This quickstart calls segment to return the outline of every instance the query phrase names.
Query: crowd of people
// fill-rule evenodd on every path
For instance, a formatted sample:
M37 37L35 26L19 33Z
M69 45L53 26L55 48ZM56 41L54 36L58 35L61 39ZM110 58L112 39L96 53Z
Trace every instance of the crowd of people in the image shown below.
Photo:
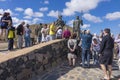
M103 71L104 75L104 79L106 80L110 80L112 75L112 66L114 55L114 54L116 55L117 53L117 56L114 57L117 58L119 63L118 64L120 70L120 43L119 45L120 41L120 33L115 39L111 33L110 29L109 28L105 28L107 29L104 29L104 31L101 31L100 36L95 35L97 34L92 35L90 32L90 30L85 30L81 31L80 35L80 39L81 37L79 44L78 42L77 38L76 40L77 34L75 33L73 33L71 37L69 39L67 45L68 43L69 54L68 52L68 57L69 65L71 66L75 66L76 60L78 60L77 57L81 56L81 66L84 68L90 68L90 60L92 56L93 61L93 65L97 66L101 66L101 68ZM81 53L78 53L78 49L79 51L81 47L82 50ZM117 45L116 49L115 47L114 49L114 45ZM116 53L113 52L116 51ZM78 55L79 54L81 55Z
M81 59L82 67L90 67L90 59L92 54L92 56L94 65L100 65L104 73L104 79L108 79L109 80L111 78L112 68L113 56L114 48L114 44L116 44L115 50L117 50L115 55L116 55L117 58L117 54L120 61L120 33L115 39L111 33L111 32L109 28L107 28L102 31L101 30L100 36L98 36L95 34L91 35L90 30L82 30L77 33L77 29L71 33L71 32L68 28L68 27L63 28L62 26L56 26L56 24L57 23L53 22L50 24L44 24L40 23L40 24L35 26L35 30L32 30L30 29L30 25L28 24L25 26L24 27L25 23L24 21L19 25L15 28L13 25L13 23L10 13L5 12L2 17L0 21L1 25L0 24L1 30L1 35L0 33L1 39L2 40L7 40L8 42L8 50L10 51L14 50L14 39L17 38L17 47L18 49L22 49L24 47L29 47L33 45L33 44L37 44L47 42L56 39L63 39L63 38L68 40L67 44L68 46L69 51L68 55L69 65L71 66L75 66L76 60L78 56L81 56ZM77 19L74 23L74 25L76 25L75 23L82 22L81 20L80 22L78 16ZM35 36L34 34L32 38L31 35L33 32L33 31L35 32ZM81 55L78 54L80 54L79 51L81 48ZM107 72L107 71L109 71L109 76ZM77 25L78 27L81 24ZM24 45L23 47L23 43L25 43ZM87 63L87 64L84 63L88 62ZM83 26L83 23L82 24Z

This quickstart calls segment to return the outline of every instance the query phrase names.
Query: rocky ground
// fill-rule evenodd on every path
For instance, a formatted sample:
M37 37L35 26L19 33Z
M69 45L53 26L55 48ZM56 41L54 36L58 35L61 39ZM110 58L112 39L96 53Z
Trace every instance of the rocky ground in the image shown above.
M63 63L63 64L53 69L41 76L34 77L32 80L101 80L103 77L103 73L101 69L100 69L98 65L97 67L93 65L92 64L91 62L91 67L89 68L82 68L80 63L78 62L75 67L71 67L67 65L69 64L66 62ZM119 77L120 79L120 70L118 70L118 67L116 63L116 60L114 60L113 67L113 72L112 79L110 80L118 80Z

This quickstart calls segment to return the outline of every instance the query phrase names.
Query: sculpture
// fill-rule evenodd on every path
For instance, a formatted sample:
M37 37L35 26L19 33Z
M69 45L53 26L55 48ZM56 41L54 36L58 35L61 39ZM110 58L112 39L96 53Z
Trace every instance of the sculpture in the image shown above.
M83 25L83 22L80 18L79 20L79 16L76 16L76 20L74 20L73 25L73 33L76 33L77 34L77 38L79 41L80 37L80 25Z

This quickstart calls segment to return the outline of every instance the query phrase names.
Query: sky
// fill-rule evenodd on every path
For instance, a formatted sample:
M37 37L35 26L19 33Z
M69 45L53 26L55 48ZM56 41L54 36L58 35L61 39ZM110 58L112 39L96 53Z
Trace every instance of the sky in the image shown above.
M83 30L88 29L93 33L99 34L101 30L102 30L105 28L110 28L112 33L116 35L116 34L120 33L120 0L0 0L0 13L2 14L5 12L10 12L11 16L13 20L14 26L16 26L22 22L23 21L24 21L29 24L49 23L50 23L57 20L58 15L62 15L63 16L63 20L67 23L65 24L68 25L72 27L73 21L75 20L76 16L81 16L79 17L83 20L83 24L85 25L81 26L82 31Z

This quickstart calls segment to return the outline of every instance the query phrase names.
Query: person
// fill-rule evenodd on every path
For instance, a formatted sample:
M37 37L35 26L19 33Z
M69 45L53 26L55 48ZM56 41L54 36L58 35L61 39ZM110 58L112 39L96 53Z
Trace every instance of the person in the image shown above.
M62 38L66 39L70 39L68 38L71 36L71 32L70 31L66 26L64 32L63 30Z
M56 34L56 38L58 39L62 39L62 34L63 30L62 32L62 27L58 27Z
M54 40L55 38L56 29L55 26L55 22L53 22L50 26L49 37L50 35L50 40Z
M24 26L25 22L22 22L17 28L18 41L16 42L18 42L17 45L19 49L21 49L23 45L23 40L24 30Z
M8 39L8 49L9 51L13 50L13 47L15 35L15 27L13 27L11 22L9 22L8 27L7 37Z
M31 40L30 35L32 31L31 30L29 27L31 25L27 24L25 30L24 35L25 43L25 47L29 47L31 44Z
M38 27L37 25L35 29L36 40L37 38L37 43L40 43L41 41L42 33L41 35L42 23L40 23Z
M50 32L50 25L48 25L46 31L46 36L47 34L46 39L47 42L50 41L49 30Z
M80 40L80 25L83 25L83 22L80 18L79 20L79 16L76 16L76 20L73 21L73 33L77 33L77 39Z
M0 27L1 25L1 35L0 33L1 39L5 41L6 39L6 33L8 28L8 24L10 20L8 18L8 13L6 11L1 18L0 23L1 23Z
M103 71L104 75L104 79L110 80L112 73L112 67L113 55L114 41L111 36L110 31L110 30L111 29L108 28L104 29L103 34L104 32L104 36L101 43L100 48L100 52L99 50L100 56L100 64L101 68Z
M92 35L90 34L90 30L87 30L85 34L81 33L80 35L82 40L81 46L82 50L82 67L86 67L85 64L85 60L87 57L87 66L89 69L90 65L90 51L92 40Z
M101 43L103 36L104 38L104 34L102 29L99 36L99 40Z
M47 24L45 24L43 28L41 30L42 35L42 39L41 42L46 42L47 40L46 36L47 38Z
M120 35L119 33L115 39L116 44L117 42L116 46L117 50L116 48L116 54L117 52L116 56L118 53L118 61L119 71L120 69Z
M71 37L68 41L67 45L68 45L69 52L68 55L69 65L71 66L75 66L77 56L76 55L76 54L77 40L74 38L76 38L76 34L74 32Z
M94 60L93 64L95 65L99 63L99 53L98 55L100 48L100 44L96 38L94 38L92 44L91 50L93 55L93 62Z

